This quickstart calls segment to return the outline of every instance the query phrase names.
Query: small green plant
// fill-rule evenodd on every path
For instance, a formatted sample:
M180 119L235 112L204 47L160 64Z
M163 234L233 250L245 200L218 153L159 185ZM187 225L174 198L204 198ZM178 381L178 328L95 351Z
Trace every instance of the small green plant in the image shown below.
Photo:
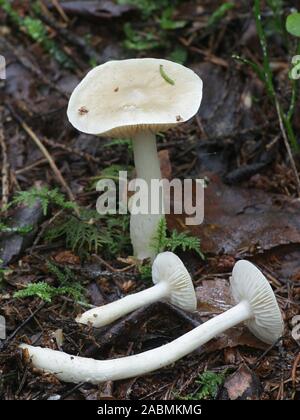
M79 218L73 215L65 217L54 226L48 229L45 235L45 239L50 242L59 239L65 239L67 248L77 252L82 255L85 255L89 252L97 253L101 249L109 255L115 255L123 251L129 246L130 242L128 233L129 219L127 215L122 215L105 217L100 215L95 211L86 212L82 211Z
M299 151L299 147L295 133L293 128L292 121L295 112L297 100L297 82L294 80L291 81L292 91L289 108L285 111L277 96L272 70L269 57L267 41L267 37L263 23L261 13L261 4L260 0L254 0L254 14L256 23L256 27L263 55L262 65L253 62L253 61L234 55L233 57L245 64L250 65L264 84L268 95L270 99L274 104L279 118L282 123L284 131L285 130L288 140L294 151ZM273 8L279 7L279 3L274 0L273 2Z
M298 12L296 12L291 14L287 17L286 24L286 28L288 32L292 35L296 37L300 37L300 13Z
M174 11L174 7L167 7L167 8L163 10L162 14L158 21L160 25L163 30L173 30L183 28L188 23L185 21L175 20L173 19Z
M34 187L27 191L18 192L12 201L11 205L16 204L14 205L22 204L31 207L39 200L41 203L44 215L47 215L50 204L55 206L61 209L68 210L73 210L76 208L76 204L65 199L65 196L56 189L57 188L50 190L45 186L41 188Z
M182 399L192 400L211 399L215 399L217 395L219 388L224 382L226 373L225 372L221 373L215 373L211 371L206 371L199 375L199 376L195 383L201 387L197 392L187 396Z
M21 235L25 235L31 232L33 228L32 226L11 227L10 227L5 224L1 222L0 223L0 233L16 233Z
M124 171L130 171L134 168L130 167L126 167L121 165L116 164L112 164L112 165L108 167L101 170L101 174L96 176L92 178L92 182L91 189L95 190L98 181L102 179L113 179L117 181L119 181L119 172Z
M217 25L226 15L229 11L235 7L234 3L230 2L226 2L216 9L209 18L208 21L207 26L210 27Z
M59 283L59 287L54 287L45 282L30 283L22 290L15 292L13 297L17 298L38 297L46 302L51 302L53 298L59 296L63 296L67 295L76 301L80 301L84 300L84 289L78 282L74 281L74 275L70 269L66 268L63 270L59 269L54 263L48 262L47 265L49 272L55 276Z
M168 7L176 2L177 1L171 0L117 0L117 3L123 5L123 4L127 4L132 5L138 8L141 12L144 19L148 18L153 14L159 11Z
M149 264L142 264L144 265L140 265L139 264L138 269L141 276L141 279L145 282L147 282L152 279L152 266Z
M130 139L115 139L110 141L104 145L104 148L110 148L120 146L125 146L129 149L128 150L132 152L133 151L132 140Z
M176 62L180 64L185 64L186 60L187 62L188 53L186 49L184 47L180 46L176 46L170 54L169 53L168 59L172 61Z
M184 27L187 23L186 21L174 19L175 8L179 2L175 0L118 0L118 4L130 4L135 6L141 11L141 18L147 26L142 30L134 28L132 24L128 22L124 25L124 33L126 38L124 42L124 47L130 50L141 51L150 50L160 48L169 48L173 43L170 39L170 32ZM160 25L158 28L152 24L152 23Z
M162 46L162 40L154 33L149 30L145 32L138 31L133 28L130 22L124 23L124 31L126 38L124 42L124 47L130 50L142 51L159 48Z
M5 277L11 273L11 270L2 267L3 262L4 261L0 259L0 284L5 278Z
M167 224L165 218L162 218L159 223L158 227L157 232L153 240L152 246L156 253L159 253L165 251L169 251L174 252L178 249L185 251L194 251L203 259L205 258L200 248L200 240L184 232L178 232L174 229L168 237L168 233Z

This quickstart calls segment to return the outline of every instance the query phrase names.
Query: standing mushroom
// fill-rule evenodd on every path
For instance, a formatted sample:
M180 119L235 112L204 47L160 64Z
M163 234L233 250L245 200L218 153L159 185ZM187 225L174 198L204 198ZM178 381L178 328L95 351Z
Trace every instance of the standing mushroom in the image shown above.
M190 353L217 335L244 321L253 334L266 343L273 344L283 335L283 320L275 296L269 283L260 271L248 261L242 260L234 265L231 281L232 293L237 303L234 307L204 323L173 341L160 347L135 355L104 361L72 356L68 354L57 351L35 347L24 344L20 346L33 363L34 367L53 374L63 381L76 383L85 382L96 384L104 381L125 379L145 374L171 364Z
M78 323L85 324L90 324L96 328L109 324L119 318L141 307L163 299L168 300L173 304L187 311L192 312L196 310L197 305L197 301L192 281L188 272L182 261L173 252L165 252L157 255L152 266L152 277L154 286L145 290L125 297L121 299L94 309L88 310L76 319Z
M151 202L150 185L152 179L161 179L160 163L157 155L156 138L156 133L164 131L193 117L199 109L202 97L202 81L193 71L181 65L167 60L150 58L110 61L91 70L72 93L67 112L69 120L74 127L85 133L110 137L132 137L134 156L137 177L146 181L149 190L147 198L149 211ZM159 221L164 214L162 202L159 214L132 214L130 229L134 255L140 260L154 257L154 252L151 247L151 242L156 232ZM158 201L158 197L152 197L152 202Z

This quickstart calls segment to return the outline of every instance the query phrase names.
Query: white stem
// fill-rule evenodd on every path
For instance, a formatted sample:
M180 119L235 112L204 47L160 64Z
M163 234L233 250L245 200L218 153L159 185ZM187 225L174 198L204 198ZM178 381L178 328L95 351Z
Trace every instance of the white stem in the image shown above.
M166 298L169 293L169 288L165 281L160 283L143 291L125 297L121 299L105 305L87 311L77 318L76 321L82 324L91 324L93 327L98 328L109 324L129 313L139 308L160 300Z
M20 347L27 350L34 366L39 369L53 374L63 381L76 383L87 382L95 384L110 380L119 380L133 377L145 374L161 368L171 364L193 351L217 335L230 328L252 317L252 312L248 301L243 301L234 307L220 315L217 316L166 345L139 354L111 360L102 361L75 356L49 349L44 349L23 344Z
M148 185L148 194L147 198L150 208L151 199L153 200L158 197L151 197L151 180L156 179L160 180L161 176L160 163L158 157L155 134L148 131L138 133L132 140L133 144L134 158L137 177L146 181ZM148 258L153 259L155 255L154 251L150 246L154 236L157 231L158 224L164 213L163 211L159 214L152 214L149 210L148 214L132 214L131 216L130 229L131 239L134 251L134 255L140 260Z

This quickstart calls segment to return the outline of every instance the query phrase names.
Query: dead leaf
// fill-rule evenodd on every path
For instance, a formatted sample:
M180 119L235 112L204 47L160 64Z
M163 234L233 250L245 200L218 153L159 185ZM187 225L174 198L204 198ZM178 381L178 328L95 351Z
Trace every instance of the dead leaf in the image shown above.
M295 244L300 244L300 203L292 198L283 195L266 193L259 190L224 185L218 176L210 173L201 174L201 179L205 176L209 179L209 183L204 193L204 222L200 225L187 226L186 230L195 236L201 239L201 248L204 253L219 254L227 254L235 256L249 255L271 249L280 245ZM167 219L169 228L181 231L186 215L169 215Z
M219 394L218 399L223 400L258 400L262 393L262 389L261 384L256 374L252 371L244 364L235 372L235 373L225 380L225 382Z
M135 11L137 9L130 5L119 5L112 1L108 0L100 0L96 1L75 1L61 2L60 5L63 11L67 14L73 16L80 16L86 18L90 18L94 20L116 18L120 17L129 12Z
M63 264L74 264L72 265L80 264L80 258L71 251L69 250L65 251L63 251L54 256L54 260L58 263Z

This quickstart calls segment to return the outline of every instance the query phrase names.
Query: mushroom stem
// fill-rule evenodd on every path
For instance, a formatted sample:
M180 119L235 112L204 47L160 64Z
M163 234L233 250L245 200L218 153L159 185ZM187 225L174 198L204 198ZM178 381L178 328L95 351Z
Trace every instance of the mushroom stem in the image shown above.
M158 200L160 197L151 197L151 180L155 179L160 180L161 176L160 163L158 158L155 133L154 134L149 131L143 131L138 133L132 138L135 164L137 178L145 180L148 186L148 190L146 198L148 203L148 214L131 214L130 229L131 239L135 256L140 260L150 258L153 260L155 253L153 249L151 249L151 242L157 230L158 224L165 212L162 210L157 214L151 214L151 200ZM163 209L163 203L160 203L160 209Z
M63 381L76 383L87 382L95 384L110 380L119 380L133 377L145 374L169 365L190 353L217 335L241 322L245 321L253 316L250 305L247 301L241 301L239 304L220 315L217 316L166 345L135 355L104 361L95 360L71 355L62 352L21 344L21 348L28 351L27 356L31 358L33 365L37 368L55 375Z
M160 283L152 287L134 294L125 297L119 300L87 311L76 319L77 322L83 324L91 324L93 327L98 328L109 324L121 317L143 306L145 306L160 300L168 296L169 288L166 283Z

